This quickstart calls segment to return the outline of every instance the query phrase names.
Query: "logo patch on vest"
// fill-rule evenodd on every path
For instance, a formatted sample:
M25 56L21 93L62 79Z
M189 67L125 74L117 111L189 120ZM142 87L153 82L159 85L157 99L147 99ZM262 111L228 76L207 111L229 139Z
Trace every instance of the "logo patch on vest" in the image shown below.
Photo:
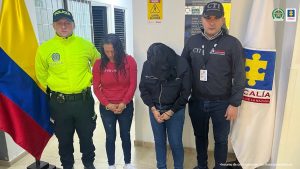
M51 56L53 61L56 62L60 60L60 54L58 53L53 53L52 56Z
M223 50L217 50L213 48L212 50L211 48L210 54L221 55L225 55L225 51Z

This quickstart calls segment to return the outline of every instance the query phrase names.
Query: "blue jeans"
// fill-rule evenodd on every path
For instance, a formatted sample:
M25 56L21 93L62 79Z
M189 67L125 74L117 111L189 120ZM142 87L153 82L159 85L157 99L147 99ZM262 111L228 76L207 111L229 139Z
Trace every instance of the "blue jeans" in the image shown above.
M158 123L155 119L153 114L150 110L150 120L154 137L156 154L157 166L158 169L165 169L167 168L166 163L166 135L168 135L168 140L171 148L174 161L174 169L183 169L184 155L184 153L182 139L183 128L185 116L185 109L182 109L176 112L175 112L173 116L168 120L162 123Z
M196 145L198 165L198 169L207 169L207 161L208 157L207 152L208 143L209 121L210 117L212 119L213 129L215 144L214 156L215 160L215 169L222 169L227 167L220 165L226 163L227 158L228 146L228 136L230 129L230 121L225 118L224 116L229 105L229 101L225 100L210 101L204 100L198 100L191 98L189 101L189 112L193 127L196 141Z
M105 131L106 133L106 151L109 165L114 165L115 163L115 150L116 130L116 124L117 120L119 122L120 132L120 136L122 141L122 145L124 157L125 164L127 164L131 162L131 147L130 130L132 122L134 109L133 106L133 102L131 101L130 103L126 105L126 107L121 114L115 115L112 111L108 110L106 110L105 106L104 106L100 104L100 113Z

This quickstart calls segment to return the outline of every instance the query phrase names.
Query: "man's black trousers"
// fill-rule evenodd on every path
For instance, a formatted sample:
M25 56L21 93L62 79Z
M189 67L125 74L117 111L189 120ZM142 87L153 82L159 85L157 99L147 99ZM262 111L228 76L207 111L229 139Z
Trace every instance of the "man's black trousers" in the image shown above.
M50 98L49 103L50 107L51 117L54 121L54 131L59 143L59 153L61 162L63 167L67 169L73 167L74 162L73 151L74 153L73 140L75 130L79 138L80 144L80 151L82 154L82 161L85 166L89 166L93 164L95 155L95 149L92 138L96 125L96 116L94 110L94 101L90 91L89 91L83 95L79 94L74 95L63 95L64 99L62 100L60 95L59 97L57 93L50 94Z

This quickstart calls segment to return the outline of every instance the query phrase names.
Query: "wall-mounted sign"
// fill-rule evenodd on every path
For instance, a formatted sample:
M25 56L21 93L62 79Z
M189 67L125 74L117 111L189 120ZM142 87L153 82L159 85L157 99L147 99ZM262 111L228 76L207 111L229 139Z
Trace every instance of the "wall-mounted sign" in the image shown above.
M149 22L154 23L161 23L161 22L163 18L163 10L162 6L163 0L147 0L148 19Z

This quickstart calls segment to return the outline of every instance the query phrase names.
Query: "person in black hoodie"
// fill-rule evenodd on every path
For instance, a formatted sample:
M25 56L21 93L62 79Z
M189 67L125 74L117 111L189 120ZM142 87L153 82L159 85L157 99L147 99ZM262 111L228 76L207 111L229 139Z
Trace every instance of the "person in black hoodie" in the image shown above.
M202 32L189 38L182 52L182 57L186 58L192 69L193 78L192 87L192 95L189 101L189 112L193 127L196 140L197 159L198 164L194 169L207 169L207 157L209 119L212 119L215 144L215 149L214 153L215 161L215 169L226 168L226 163L228 147L228 136L230 129L230 121L236 119L238 110L238 106L240 106L246 82L244 56L242 45L235 37L228 35L226 30L222 27L224 24L224 10L222 4L218 2L211 2L205 5L201 19L203 27Z
M141 94L142 101L149 107L150 120L153 132L155 143L157 166L158 169L166 169L166 138L168 135L168 140L170 144L174 161L174 169L183 169L184 154L183 149L182 136L185 113L185 106L191 91L191 75L189 66L186 60L175 53L175 51L166 45L161 43L154 43L149 48L147 54L147 59L144 63L139 87Z

